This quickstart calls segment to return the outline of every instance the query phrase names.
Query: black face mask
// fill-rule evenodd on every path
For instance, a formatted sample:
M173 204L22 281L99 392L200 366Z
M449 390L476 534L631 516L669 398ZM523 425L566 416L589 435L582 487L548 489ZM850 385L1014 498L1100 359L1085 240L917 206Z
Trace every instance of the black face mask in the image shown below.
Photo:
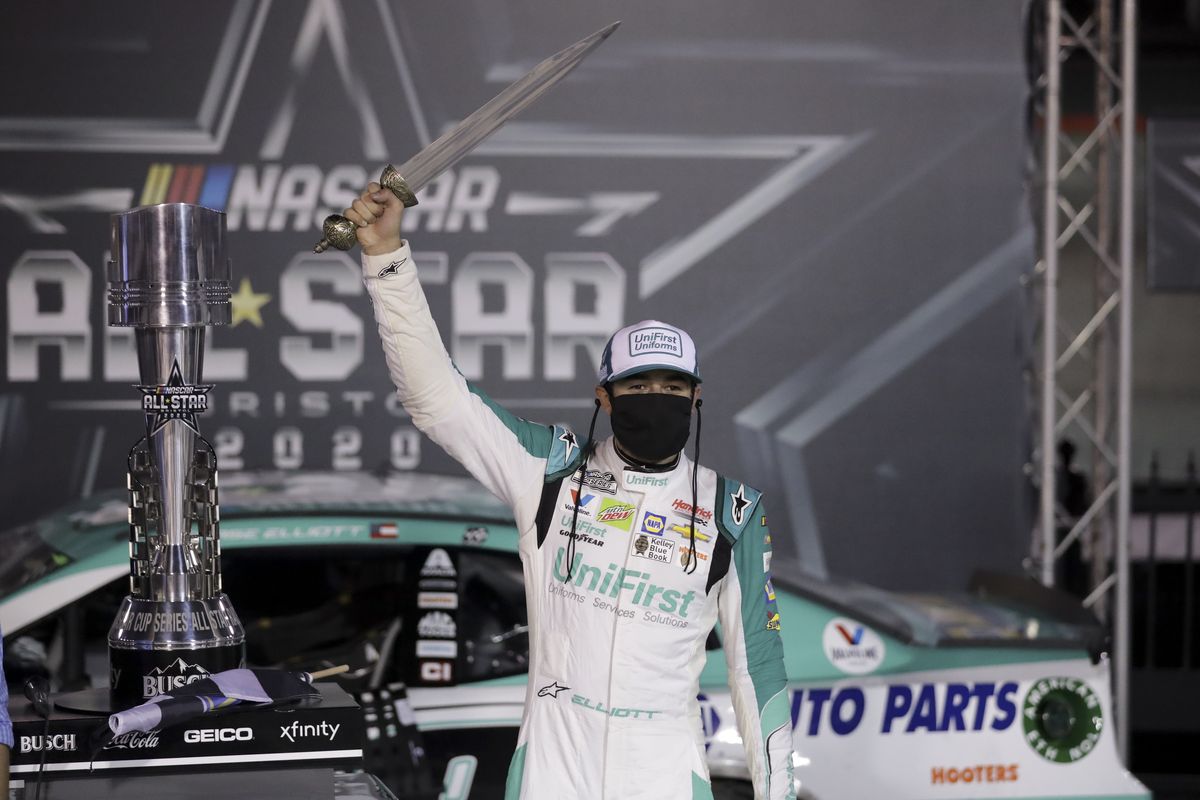
M615 436L621 447L632 455L650 462L662 461L680 452L689 438L692 398L688 396L652 393L610 396L612 405L611 425Z

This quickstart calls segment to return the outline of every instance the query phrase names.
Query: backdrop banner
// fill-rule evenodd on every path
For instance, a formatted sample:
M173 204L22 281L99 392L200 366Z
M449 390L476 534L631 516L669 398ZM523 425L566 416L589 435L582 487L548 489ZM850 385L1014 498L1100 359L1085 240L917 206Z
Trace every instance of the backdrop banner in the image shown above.
M4 528L124 481L125 454L141 432L132 332L105 327L103 295L110 214L148 203L193 202L226 212L234 291L231 326L210 331L203 378L214 386L201 427L217 449L222 469L394 470L457 474L459 467L416 432L393 396L355 253L311 253L323 217L346 206L387 161L400 163L547 55L618 18L622 28L561 85L423 191L404 221L441 334L462 372L518 415L586 430L597 363L607 335L627 322L657 317L691 332L705 379L703 462L766 491L780 574L796 569L844 574L898 588L961 588L973 566L1014 569L1027 549L1025 325L1019 276L1033 261L1032 229L1023 202L1021 3L859 0L838 3L692 0L571 4L540 0L409 3L362 0L217 0L197 5L146 2L82 4L67 15L34 3L14 7L0 36L5 74L38 76L8 83L0 118L0 262L5 290L0 398L0 487Z

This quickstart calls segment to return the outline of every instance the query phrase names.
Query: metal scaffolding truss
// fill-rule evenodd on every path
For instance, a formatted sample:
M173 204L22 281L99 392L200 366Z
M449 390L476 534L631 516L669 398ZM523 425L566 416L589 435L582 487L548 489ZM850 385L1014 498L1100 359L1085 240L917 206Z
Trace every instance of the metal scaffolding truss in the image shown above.
M1129 557L1133 235L1133 166L1135 135L1135 0L1097 0L1070 3L1074 16L1062 0L1041 0L1028 7L1031 42L1032 118L1040 192L1034 192L1041 251L1032 283L1040 310L1040 359L1036 372L1040 429L1033 461L1041 501L1032 555L1045 585L1055 585L1056 566L1076 544L1087 570L1088 595L1083 603L1112 627L1113 641L1114 704L1118 749L1128 758L1130 610ZM1090 504L1069 510L1062 503L1065 473L1055 459L1058 442L1068 436L1081 444L1080 453L1089 453ZM1069 63L1074 78L1087 74L1096 98L1090 114L1063 115L1063 66ZM1068 274L1065 270L1087 270L1089 275ZM1119 27L1113 8L1120 2Z

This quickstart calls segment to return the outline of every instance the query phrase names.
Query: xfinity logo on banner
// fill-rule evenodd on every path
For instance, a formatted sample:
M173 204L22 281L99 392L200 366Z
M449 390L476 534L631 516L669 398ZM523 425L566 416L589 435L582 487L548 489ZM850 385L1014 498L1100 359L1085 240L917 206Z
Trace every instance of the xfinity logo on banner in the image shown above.
M76 748L76 739L75 734L59 734L47 736L20 736L20 753L40 752L44 750L48 752L74 752Z
M281 726L281 738L294 743L301 738L321 738L331 742L335 739L341 724L331 724L324 720L319 724L304 724L295 720L291 725Z
M189 744L243 741L252 741L254 737L253 730L247 726L239 728L199 729L190 729L184 732L184 741Z

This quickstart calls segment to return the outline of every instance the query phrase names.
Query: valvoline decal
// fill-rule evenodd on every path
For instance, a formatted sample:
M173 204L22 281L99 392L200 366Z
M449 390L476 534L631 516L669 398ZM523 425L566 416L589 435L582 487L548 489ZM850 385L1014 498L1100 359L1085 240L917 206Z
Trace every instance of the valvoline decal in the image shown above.
M867 725L880 735L893 735L967 733L986 730L1005 731L1017 720L1017 682L978 682L974 683L918 684L894 684L872 689L869 695L862 687L844 686L833 688L817 687L793 690L791 701L791 712L793 731L812 737L825 735L846 736Z

